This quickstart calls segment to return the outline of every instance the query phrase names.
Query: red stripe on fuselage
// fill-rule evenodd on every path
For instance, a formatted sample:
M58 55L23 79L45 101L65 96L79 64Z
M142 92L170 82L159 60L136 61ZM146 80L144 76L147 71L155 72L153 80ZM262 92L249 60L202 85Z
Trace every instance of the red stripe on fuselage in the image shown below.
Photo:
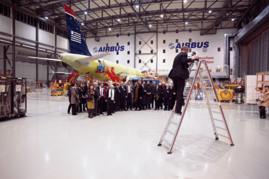
M65 12L75 17L76 17L75 13L74 13L73 9L65 4L64 3Z

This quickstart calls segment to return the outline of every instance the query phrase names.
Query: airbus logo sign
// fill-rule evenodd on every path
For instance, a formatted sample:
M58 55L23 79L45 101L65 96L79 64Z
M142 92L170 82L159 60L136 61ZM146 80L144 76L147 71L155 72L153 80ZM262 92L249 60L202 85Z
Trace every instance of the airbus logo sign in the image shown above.
M95 47L93 48L93 52L97 53L98 52L112 52L116 51L116 52L120 51L124 51L125 46L109 46L105 47Z
M196 48L208 48L209 46L209 42L207 41L205 42L191 42L181 43L177 43L176 45L173 43L171 43L168 45L169 49L174 49L174 48L178 49L179 47L179 49L184 46L187 46L189 48L193 48L191 49Z
M98 48L96 47L93 48L94 53L98 52Z
M169 49L174 49L175 47L174 43L171 43L168 45Z

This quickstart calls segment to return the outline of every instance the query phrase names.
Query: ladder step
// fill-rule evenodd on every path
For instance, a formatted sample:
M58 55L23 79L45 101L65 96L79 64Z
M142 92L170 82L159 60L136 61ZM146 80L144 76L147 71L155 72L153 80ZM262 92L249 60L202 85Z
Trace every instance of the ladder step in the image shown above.
M162 140L169 144L171 146L172 145L171 142L170 143L167 139L163 138L162 139Z
M175 125L178 126L178 123L177 123L173 121L169 121L170 123Z
M220 135L221 136L229 139L230 138L224 135L216 133L218 134L216 135Z
M216 103L208 103L211 105L217 105L218 106L220 104Z
M175 135L173 132L168 129L164 129L167 130L165 131L173 135Z
M215 121L223 122L223 120L221 120L213 118Z
M213 113L222 114L220 112L216 111L210 111Z
M223 130L227 130L225 128L221 127L215 125L215 127Z

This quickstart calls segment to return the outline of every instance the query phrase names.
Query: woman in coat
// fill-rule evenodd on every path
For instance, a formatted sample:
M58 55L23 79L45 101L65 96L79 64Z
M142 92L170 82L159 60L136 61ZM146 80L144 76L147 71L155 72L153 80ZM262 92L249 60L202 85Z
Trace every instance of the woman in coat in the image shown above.
M136 111L138 107L139 109L139 98L138 94L139 90L138 82L136 82L134 86L133 92L134 90L133 103L133 107Z
M77 115L77 109L76 111L78 104L79 106L79 95L77 93L77 89L76 91L77 86L76 82L74 85L72 85L70 92L71 90L71 101L72 111L72 115Z
M155 110L159 110L160 107L161 93L162 92L160 86L159 88L159 84L157 84L154 89L154 93L153 91L154 95L155 103Z
M93 84L90 84L87 94L87 100L88 112L88 116L89 118L93 118L93 117L92 113L93 115L94 105L94 101L95 103L94 98L95 94L96 95L95 93Z

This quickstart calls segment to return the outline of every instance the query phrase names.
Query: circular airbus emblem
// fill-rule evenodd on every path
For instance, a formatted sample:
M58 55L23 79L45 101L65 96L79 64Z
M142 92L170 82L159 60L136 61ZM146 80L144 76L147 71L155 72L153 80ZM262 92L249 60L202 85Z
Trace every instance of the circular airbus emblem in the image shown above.
M174 49L175 47L174 43L171 43L168 45L169 49Z
M95 53L98 52L98 48L96 47L94 47L93 50Z

